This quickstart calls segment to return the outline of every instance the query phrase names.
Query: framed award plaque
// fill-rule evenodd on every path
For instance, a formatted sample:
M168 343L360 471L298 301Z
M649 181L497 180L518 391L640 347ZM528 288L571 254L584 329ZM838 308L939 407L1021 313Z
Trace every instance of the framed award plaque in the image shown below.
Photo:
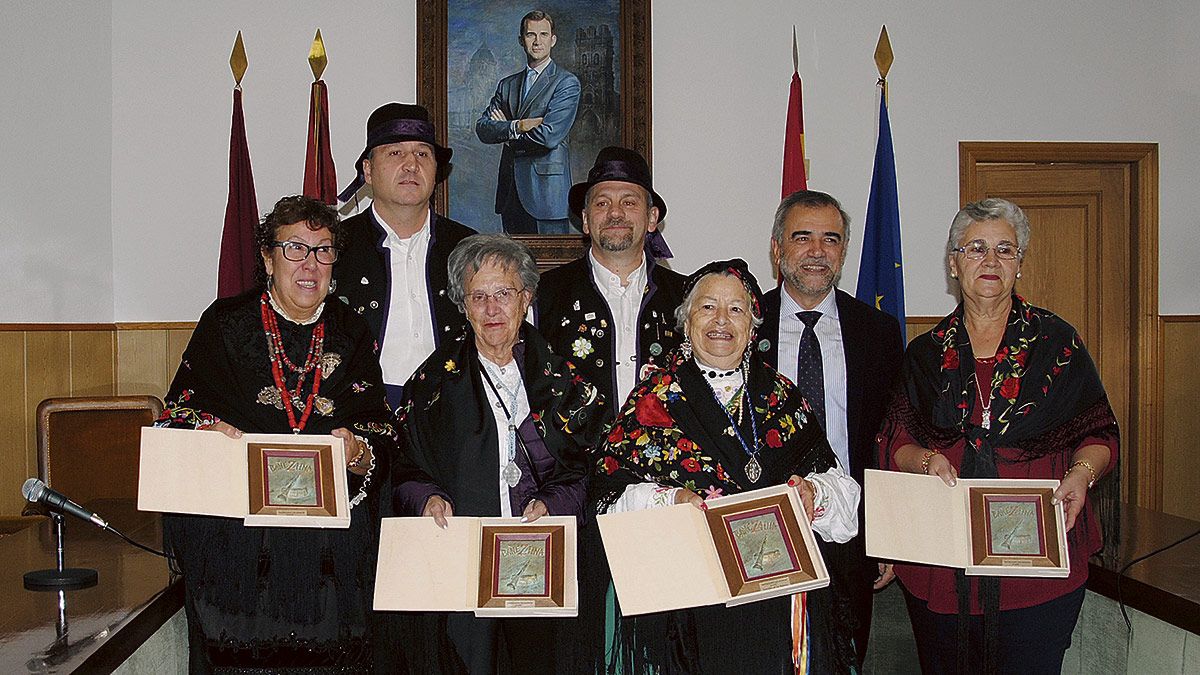
M760 490L710 501L705 518L730 597L729 605L797 592L825 585L829 582L807 518L791 488Z
M486 525L481 528L481 538L478 596L478 608L530 609L535 608L564 608L565 561L564 556L564 528L560 525L540 526Z
M1065 537L1061 513L1051 502L1054 487L995 487L973 486L968 488L968 504L971 535L971 567L978 568L998 567L997 573L1004 573L1007 568L1059 568L1063 567L1066 556ZM976 574L987 574L985 570L975 569Z
M252 442L247 445L250 490L249 515L325 516L330 517L337 515L334 496L334 471L332 446L325 444L273 443Z

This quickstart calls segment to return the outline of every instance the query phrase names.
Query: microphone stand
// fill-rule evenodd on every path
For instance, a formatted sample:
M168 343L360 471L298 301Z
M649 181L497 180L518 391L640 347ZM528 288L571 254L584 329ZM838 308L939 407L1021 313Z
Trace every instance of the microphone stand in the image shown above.
M56 568L31 571L24 574L24 588L34 591L53 591L76 590L92 587L97 584L98 574L96 570L87 568L65 568L65 517L57 512L50 512L50 516L54 524L56 539Z

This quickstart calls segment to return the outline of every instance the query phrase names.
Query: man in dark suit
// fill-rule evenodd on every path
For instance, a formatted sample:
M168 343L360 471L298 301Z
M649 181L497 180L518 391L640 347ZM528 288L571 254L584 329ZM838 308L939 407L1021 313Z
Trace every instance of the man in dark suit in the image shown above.
M776 211L770 251L782 277L782 285L765 295L763 325L758 329L767 361L794 381L820 419L837 457L861 486L865 468L875 467L875 438L884 415L890 391L898 375L904 347L898 322L892 317L861 302L836 287L846 255L850 220L838 201L830 195L814 191L800 191L787 196ZM883 570L866 557L862 528L863 508L859 505L860 534L848 543L851 569L836 571L846 580L858 629L853 637L860 667L865 657L870 628L873 587Z
M340 198L350 199L364 183L372 188L373 198L369 208L345 221L345 240L333 274L334 288L331 294L365 317L380 343L380 359L389 402L393 407L399 402L400 390L408 378L442 340L458 336L467 321L447 295L447 260L456 243L476 231L433 212L429 202L436 185L450 175L452 150L438 145L428 111L420 105L388 103L374 111L366 124L366 145L356 164L357 178Z
M576 116L581 89L578 77L553 62L549 53L557 41L552 16L536 10L525 15L521 22L519 40L526 54L527 64L524 69L501 80L491 101L476 123L476 134L483 143L504 145L499 167L495 210L501 214L505 233L567 234L569 230L567 195L571 182L568 136Z

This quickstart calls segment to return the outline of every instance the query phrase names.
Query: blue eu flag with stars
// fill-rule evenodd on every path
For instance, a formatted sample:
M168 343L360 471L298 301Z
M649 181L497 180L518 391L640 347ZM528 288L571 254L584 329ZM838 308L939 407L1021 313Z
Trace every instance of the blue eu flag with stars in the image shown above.
M881 95L878 138L870 192L864 226L862 257L860 263L856 294L859 300L893 315L899 321L902 341L906 342L903 276L897 185L892 139L885 95Z

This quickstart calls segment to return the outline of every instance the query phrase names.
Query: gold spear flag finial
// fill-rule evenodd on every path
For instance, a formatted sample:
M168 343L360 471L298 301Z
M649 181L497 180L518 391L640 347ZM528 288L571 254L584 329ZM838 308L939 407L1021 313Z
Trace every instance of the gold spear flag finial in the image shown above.
M887 93L887 85L886 78L894 59L892 50L885 25L883 25L874 55L874 59L880 76L879 83L883 89L883 94L886 101Z
M328 62L327 56L320 30L321 29L317 29L310 51L308 58L314 77L314 81L320 80Z
M793 37L792 52L793 60L794 72L798 73L798 49L797 44L796 29L794 24L793 26Z
M237 34L234 46L229 61L232 72L235 78L235 84L239 87L248 66L248 62L240 29Z

